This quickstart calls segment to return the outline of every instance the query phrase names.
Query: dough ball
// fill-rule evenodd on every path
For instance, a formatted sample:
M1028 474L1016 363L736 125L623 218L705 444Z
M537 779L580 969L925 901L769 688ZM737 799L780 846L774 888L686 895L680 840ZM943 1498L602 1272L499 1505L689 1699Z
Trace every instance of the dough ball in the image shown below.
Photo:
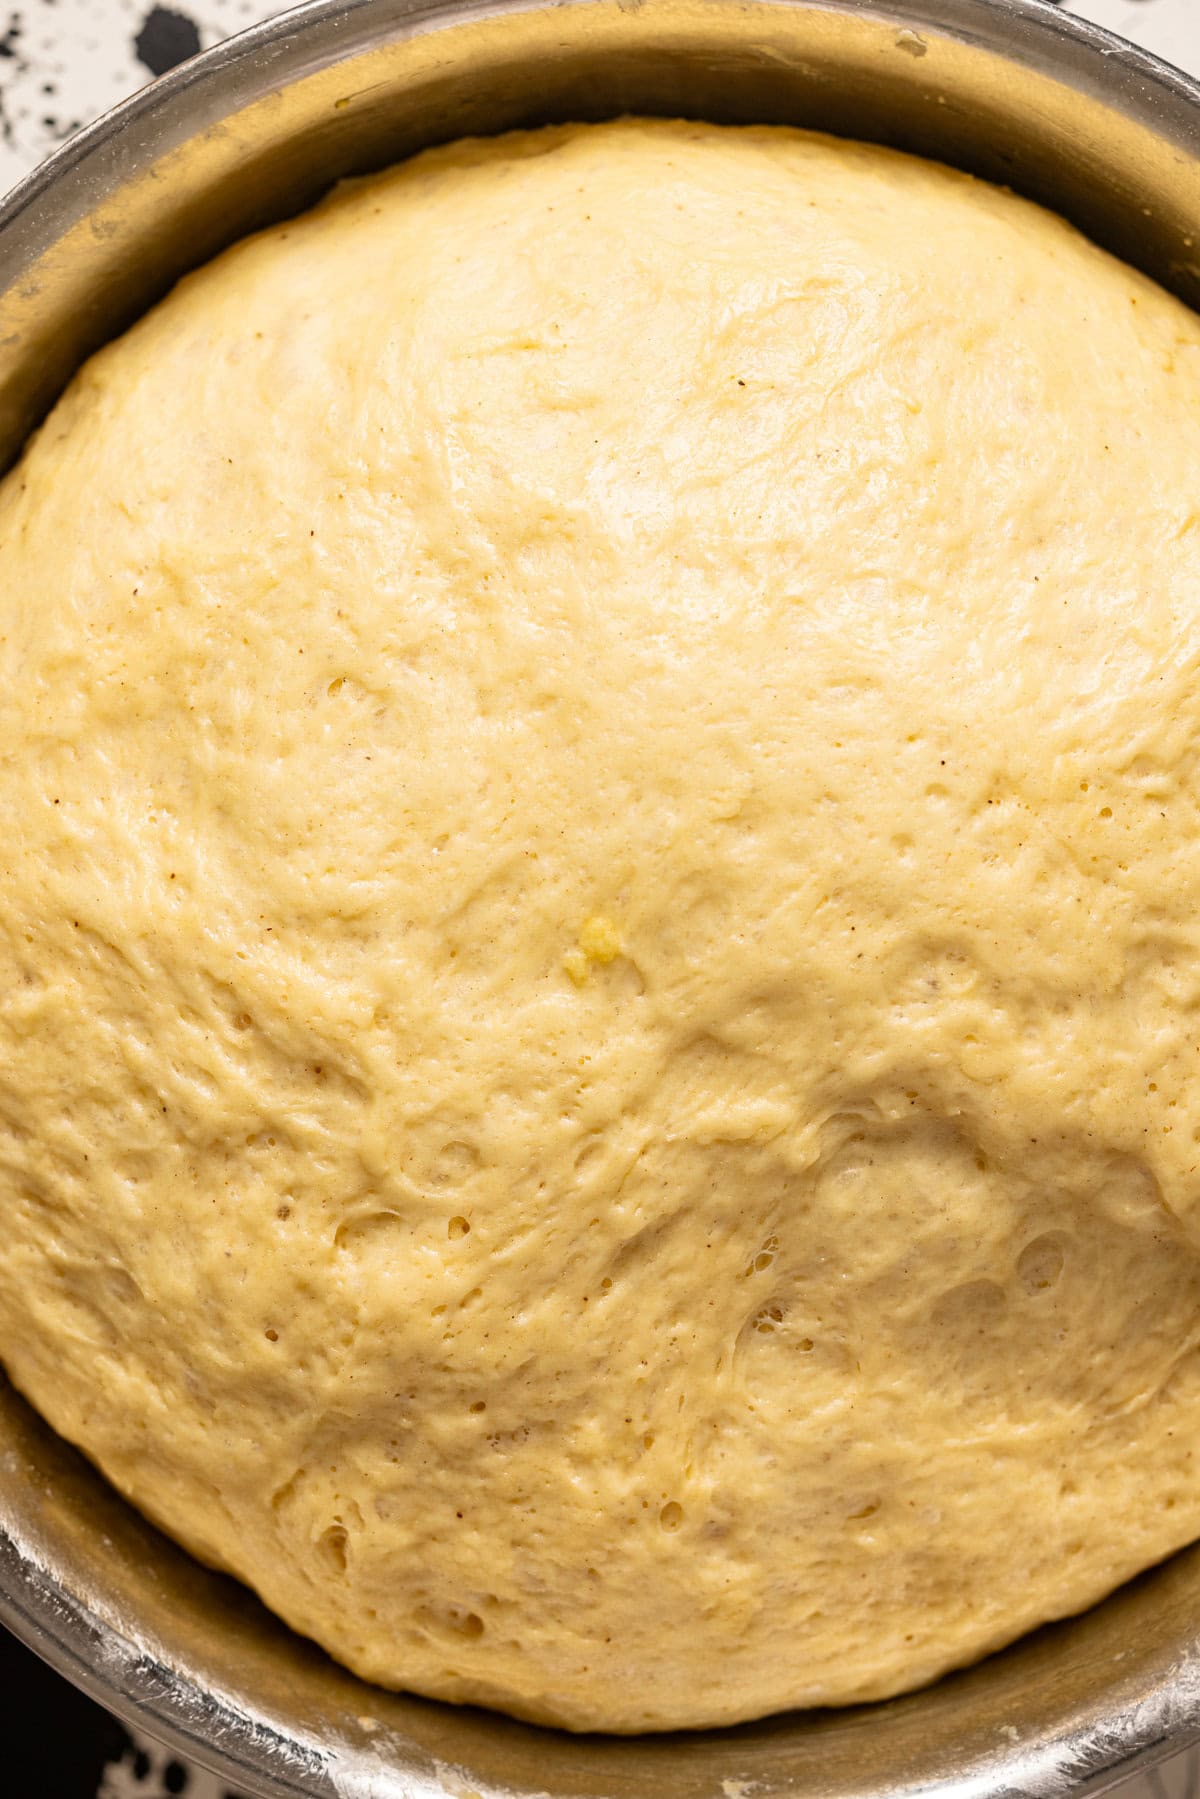
M658 1730L896 1694L1086 1605L1199 1533L1200 1323L1200 323L1173 300L1033 206L938 166L794 131L629 121L451 146L361 183L219 258L84 369L0 493L0 986L0 1353L20 1389L147 1514L369 1680L579 1728Z

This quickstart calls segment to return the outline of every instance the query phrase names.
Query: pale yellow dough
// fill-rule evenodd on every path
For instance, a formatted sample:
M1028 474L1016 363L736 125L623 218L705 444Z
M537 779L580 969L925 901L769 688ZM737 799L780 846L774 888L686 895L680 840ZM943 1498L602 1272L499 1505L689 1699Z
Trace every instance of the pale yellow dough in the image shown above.
M936 166L796 132L628 122L454 146L362 184L220 258L84 370L0 495L0 1351L18 1386L152 1518L370 1679L577 1727L656 1730L896 1693L1081 1607L1200 1532L1200 321L1037 208Z

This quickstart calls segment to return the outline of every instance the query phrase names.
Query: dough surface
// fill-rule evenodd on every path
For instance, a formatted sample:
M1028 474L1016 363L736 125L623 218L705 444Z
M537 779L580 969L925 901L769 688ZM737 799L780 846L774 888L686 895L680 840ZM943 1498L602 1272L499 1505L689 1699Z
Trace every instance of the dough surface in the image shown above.
M18 1386L148 1514L370 1680L577 1727L656 1730L896 1693L1082 1607L1200 1532L1200 487L1200 321L1036 207L939 167L798 132L629 121L449 147L363 183L219 258L85 368L0 493L0 1353Z

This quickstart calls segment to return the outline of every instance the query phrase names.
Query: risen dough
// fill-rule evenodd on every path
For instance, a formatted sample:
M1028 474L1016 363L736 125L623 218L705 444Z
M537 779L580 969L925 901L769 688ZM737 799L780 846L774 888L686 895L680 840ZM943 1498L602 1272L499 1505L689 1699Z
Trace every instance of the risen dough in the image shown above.
M1030 205L937 167L800 133L629 122L456 146L349 189L204 269L81 374L0 496L2 574L0 1350L19 1387L147 1513L370 1679L580 1727L656 1729L895 1693L1082 1606L1200 1532L1200 1231L1200 324L1171 299Z

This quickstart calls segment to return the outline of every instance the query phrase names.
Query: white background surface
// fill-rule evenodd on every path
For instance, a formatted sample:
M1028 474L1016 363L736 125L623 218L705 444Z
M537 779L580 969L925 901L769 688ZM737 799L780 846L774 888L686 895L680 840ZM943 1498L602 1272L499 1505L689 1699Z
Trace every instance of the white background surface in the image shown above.
M283 9L269 0L170 0L170 7L154 7L149 0L0 0L0 191L6 190L71 132L189 53ZM1067 0L1064 8L1128 37L1200 76L1200 0ZM157 1799L169 1757L145 1743L137 1766L132 1752L106 1771L96 1799ZM1195 1752L1119 1788L1120 1799L1200 1799L1200 1752ZM210 1776L192 1771L186 1790L189 1799L213 1799L222 1789ZM56 1793L20 1794L6 1787L8 1799L61 1799Z

